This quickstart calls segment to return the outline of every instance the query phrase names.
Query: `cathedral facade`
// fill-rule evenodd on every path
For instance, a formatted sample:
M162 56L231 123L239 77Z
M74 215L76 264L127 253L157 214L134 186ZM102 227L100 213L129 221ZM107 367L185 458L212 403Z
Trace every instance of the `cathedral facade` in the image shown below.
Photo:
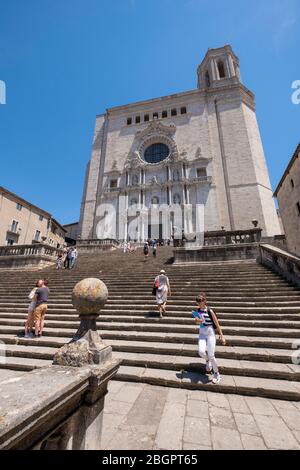
M245 230L253 228L252 221L257 220L265 236L273 236L281 233L256 116L254 95L243 84L241 80L239 60L230 46L209 50L198 68L198 87L194 90L108 109L105 114L97 116L91 160L88 164L82 202L79 231L81 239L114 238L121 240L135 239L142 241L150 237L167 237L174 229L174 215L171 209L168 220L162 223L161 215L157 216L155 234L150 232L151 223L146 209L160 206L172 208L180 207L183 211L183 228L186 234L196 232L194 207L201 207L205 231L224 230ZM162 233L162 226L166 225L166 232ZM137 228L132 229L134 220Z

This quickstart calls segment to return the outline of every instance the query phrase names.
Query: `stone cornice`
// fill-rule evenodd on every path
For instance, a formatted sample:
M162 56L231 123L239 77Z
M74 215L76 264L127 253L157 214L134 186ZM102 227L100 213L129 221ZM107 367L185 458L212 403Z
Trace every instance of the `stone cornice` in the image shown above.
M184 92L180 92L176 94L164 96L142 101L135 102L128 104L114 107L106 109L107 114L112 115L116 114L118 115L122 114L126 115L129 113L134 113L138 112L142 109L146 111L147 110L153 109L154 105L156 106L155 109L157 109L157 106L169 106L165 103L169 102L171 107L176 99L180 103L181 98L182 99L181 103L184 105L186 102L186 98L192 97L194 95L198 95L200 90L195 89Z
M222 93L239 88L242 91L249 95L249 98L252 98L252 103L251 107L254 108L254 94L241 83L234 83L236 84L227 85L216 88L210 88L196 89L178 93L173 95L169 95L152 99L119 106L107 109L106 114L109 116L127 116L132 114L156 110L160 107L160 108L173 106L182 104L185 105L192 101L199 99L205 99L209 95ZM175 121L183 116L179 116L172 118ZM158 120L162 122L162 119Z

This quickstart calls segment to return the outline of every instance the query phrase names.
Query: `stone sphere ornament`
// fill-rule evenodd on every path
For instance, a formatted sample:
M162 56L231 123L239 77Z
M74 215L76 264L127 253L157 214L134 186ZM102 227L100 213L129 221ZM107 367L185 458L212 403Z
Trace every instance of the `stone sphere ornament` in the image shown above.
M100 279L94 278L86 278L76 284L73 290L72 295L72 303L75 308L80 316L87 315L99 315L102 308L105 304L108 298L108 290L105 284Z

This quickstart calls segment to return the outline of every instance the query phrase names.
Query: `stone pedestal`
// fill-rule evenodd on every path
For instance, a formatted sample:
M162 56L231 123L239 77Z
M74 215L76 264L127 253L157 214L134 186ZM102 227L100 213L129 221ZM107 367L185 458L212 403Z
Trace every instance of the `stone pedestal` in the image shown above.
M76 367L81 367L87 364L101 364L111 359L112 349L104 343L99 335L96 322L101 309L106 303L108 296L108 291L105 284L98 279L90 278L82 280L75 286L72 296L72 303L79 313L80 325L78 330L69 344L65 345L55 354L53 363L56 365L62 365Z

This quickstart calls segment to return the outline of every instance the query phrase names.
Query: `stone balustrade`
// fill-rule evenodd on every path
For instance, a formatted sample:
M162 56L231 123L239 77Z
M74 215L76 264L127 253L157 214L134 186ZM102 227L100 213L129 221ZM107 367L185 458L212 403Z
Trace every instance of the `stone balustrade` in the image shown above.
M18 256L37 255L41 254L45 255L50 256L56 259L58 255L61 251L61 249L56 248L49 245L39 244L31 244L29 245L16 245L6 246L0 247L0 256Z
M116 240L112 239L79 239L76 245L79 253L90 252L104 251L119 248L120 244L121 243Z
M195 237L188 241L187 237L183 236L182 240L178 240L174 245L175 264L195 262L224 261L233 261L251 259L256 259L258 256L258 250L261 239L262 228L255 228L255 229L232 231L224 231L226 230L205 232L204 237L204 245L200 244L197 246L200 237Z
M258 261L262 264L267 266L285 278L290 282L299 287L300 287L300 258L289 253L277 247L265 244L261 244L259 250L259 254Z
M258 228L253 229L232 231L227 231L223 230L219 231L205 232L204 239L204 246L212 246L231 245L235 245L251 243L258 243L261 241L261 237L262 229Z
M49 245L37 243L37 244L20 245L4 246L0 247L0 268L16 268L33 267L44 268L45 266L53 264L57 258L58 254L62 252L62 250Z

